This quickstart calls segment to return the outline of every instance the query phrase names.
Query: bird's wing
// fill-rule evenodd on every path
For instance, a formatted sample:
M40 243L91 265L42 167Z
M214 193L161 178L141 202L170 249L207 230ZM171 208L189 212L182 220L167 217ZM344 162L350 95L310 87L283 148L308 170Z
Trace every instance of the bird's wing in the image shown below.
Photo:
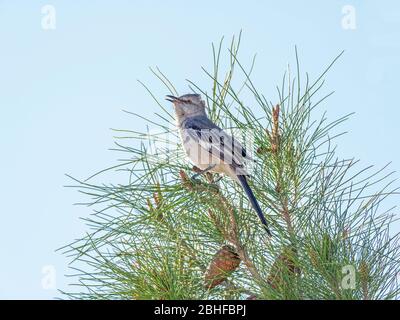
M251 159L247 154L246 149L235 139L215 124L205 116L195 117L189 118L183 123L184 139L190 139L196 142L205 150L221 160L225 163L235 166L243 166L244 162Z

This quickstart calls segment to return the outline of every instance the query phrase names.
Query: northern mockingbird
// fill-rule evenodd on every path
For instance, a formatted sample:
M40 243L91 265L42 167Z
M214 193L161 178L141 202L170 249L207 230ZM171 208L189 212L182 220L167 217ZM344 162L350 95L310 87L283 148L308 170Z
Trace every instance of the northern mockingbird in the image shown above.
M206 114L205 105L199 94L186 94L179 97L168 95L166 99L173 103L175 111L177 123L184 149L189 158L201 171L193 176L194 177L209 171L228 175L242 186L252 206L258 215L269 236L271 235L267 222L257 201L247 181L248 174L244 167L245 160L252 159L246 156L246 150L240 143L211 121Z

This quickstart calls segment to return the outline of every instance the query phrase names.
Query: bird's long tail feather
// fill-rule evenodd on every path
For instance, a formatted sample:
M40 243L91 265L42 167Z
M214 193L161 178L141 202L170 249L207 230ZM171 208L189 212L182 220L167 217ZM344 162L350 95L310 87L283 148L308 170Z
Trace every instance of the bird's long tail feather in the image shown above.
M243 188L251 204L265 228L265 229L269 236L272 236L270 230L269 230L267 222L260 207L256 198L248 183L245 175L237 175L238 180Z

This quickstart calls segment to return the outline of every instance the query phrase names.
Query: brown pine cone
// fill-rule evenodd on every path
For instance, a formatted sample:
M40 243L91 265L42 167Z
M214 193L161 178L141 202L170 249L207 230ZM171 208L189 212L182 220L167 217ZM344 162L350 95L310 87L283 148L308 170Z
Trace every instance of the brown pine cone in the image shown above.
M211 289L222 283L222 282L226 280L230 273L237 269L240 263L240 259L234 248L228 245L224 245L214 256L205 274L205 288Z
M273 264L269 275L267 281L270 284L272 288L277 289L285 285L285 276L295 275L299 275L301 271L299 267L296 265L294 257L295 251L290 247L285 247L282 252L277 258Z

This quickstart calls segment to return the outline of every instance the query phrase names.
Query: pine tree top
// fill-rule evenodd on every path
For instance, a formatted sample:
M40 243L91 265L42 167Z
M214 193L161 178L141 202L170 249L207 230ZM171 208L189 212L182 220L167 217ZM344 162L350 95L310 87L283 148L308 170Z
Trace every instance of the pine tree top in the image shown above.
M339 129L350 115L329 122L325 113L318 119L316 111L332 93L320 96L326 74L341 54L314 81L302 76L296 49L296 74L285 73L274 102L267 99L251 78L255 60L246 68L238 59L240 37L233 38L228 51L228 63L222 63L222 41L213 50L213 71L203 69L210 82L204 86L188 80L189 88L205 97L209 117L223 128L234 131L236 136L251 144L252 157L256 160L251 166L251 185L271 224L274 237L268 238L240 189L233 181L210 174L204 175L200 181L192 181L189 177L195 169L186 161L178 139L171 110L147 86L143 85L159 108L152 120L135 113L151 127L152 131L115 130L119 136L114 150L121 153L125 159L84 181L73 178L79 191L86 195L94 214L84 218L90 230L87 235L63 248L73 259L71 266L78 286L77 292L65 294L73 298L108 299L392 299L398 298L399 246L398 234L393 235L391 227L395 221L394 208L385 208L383 200L398 193L387 166L376 171L371 167L363 168L355 159L340 159L336 152L335 139L343 134ZM168 93L178 96L178 92L168 78L158 69L150 69ZM118 183L103 182L110 177ZM128 138L136 141L127 143Z

